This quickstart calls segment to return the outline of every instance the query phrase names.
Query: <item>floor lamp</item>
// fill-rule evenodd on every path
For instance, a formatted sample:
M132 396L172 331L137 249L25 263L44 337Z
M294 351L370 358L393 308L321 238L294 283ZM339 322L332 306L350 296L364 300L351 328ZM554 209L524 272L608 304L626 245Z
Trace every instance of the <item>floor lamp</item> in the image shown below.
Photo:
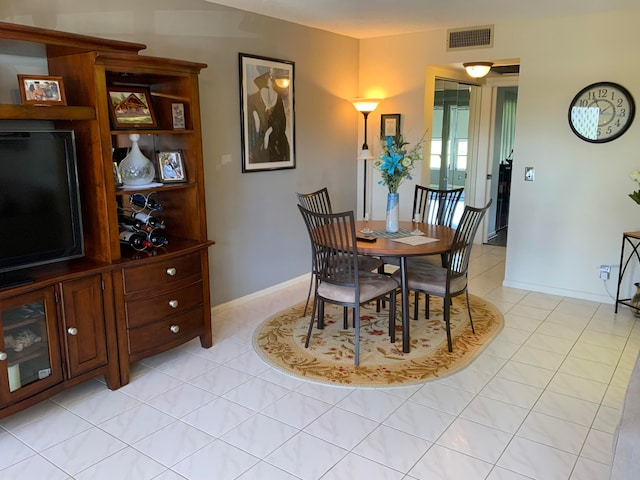
M364 135L362 148L360 153L358 156L358 160L362 159L364 162L363 205L363 220L367 223L369 219L368 217L370 212L367 212L367 160L370 160L374 158L369 149L367 142L367 123L368 115L375 110L381 101L380 99L374 99L356 98L350 100L356 109L358 111L362 113L364 117ZM367 224L364 230L361 231L364 233L371 233L371 230L369 229Z

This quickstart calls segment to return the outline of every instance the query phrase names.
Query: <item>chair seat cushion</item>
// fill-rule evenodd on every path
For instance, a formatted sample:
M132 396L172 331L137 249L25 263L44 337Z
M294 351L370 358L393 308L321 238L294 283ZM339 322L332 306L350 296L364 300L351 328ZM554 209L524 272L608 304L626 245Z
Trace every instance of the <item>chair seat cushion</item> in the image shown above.
M371 271L376 270L384 265L384 261L380 258L367 255L358 255L358 266L359 270L364 271Z
M439 296L445 296L446 292L446 287L447 269L435 266L429 262L423 262L415 261L407 264L407 283L409 290L416 290L424 292L428 294ZM463 291L466 288L467 280L466 276L452 278L450 289L450 293L455 293ZM391 275L400 283L401 278L399 270L398 270Z
M359 273L360 287L360 303L364 303L368 301L384 295L398 287L398 283L391 277L386 275L362 271ZM341 303L348 303L355 304L355 291L354 287L337 285L326 282L321 282L317 291L319 296L325 299Z

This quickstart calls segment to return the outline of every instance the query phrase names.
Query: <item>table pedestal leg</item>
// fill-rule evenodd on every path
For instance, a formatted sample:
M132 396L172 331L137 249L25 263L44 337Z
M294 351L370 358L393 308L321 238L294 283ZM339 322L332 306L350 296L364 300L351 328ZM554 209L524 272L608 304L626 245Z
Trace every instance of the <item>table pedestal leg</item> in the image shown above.
M410 353L410 336L409 313L408 288L406 270L406 257L402 256L400 258L401 295L402 299L402 317L403 339L403 353Z

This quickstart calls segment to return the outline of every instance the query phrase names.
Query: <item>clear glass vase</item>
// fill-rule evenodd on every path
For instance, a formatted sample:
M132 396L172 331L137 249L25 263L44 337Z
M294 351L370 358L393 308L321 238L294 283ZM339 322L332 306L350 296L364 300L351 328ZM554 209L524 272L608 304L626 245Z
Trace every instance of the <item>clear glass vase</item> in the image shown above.
M122 179L122 183L126 186L141 186L149 184L153 182L155 175L155 169L153 164L140 150L138 143L140 136L137 134L131 134L129 137L132 143L130 151L126 157L121 162L119 168L120 175Z

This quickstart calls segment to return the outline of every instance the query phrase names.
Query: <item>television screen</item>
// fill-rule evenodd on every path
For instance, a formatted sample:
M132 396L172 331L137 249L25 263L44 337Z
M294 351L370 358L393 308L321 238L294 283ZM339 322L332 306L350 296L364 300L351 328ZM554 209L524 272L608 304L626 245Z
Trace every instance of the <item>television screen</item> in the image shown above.
M26 267L79 257L84 254L82 227L76 166L75 143L73 131L56 130L52 131L38 131L0 132L0 221L0 285L9 275L1 273L22 269Z

